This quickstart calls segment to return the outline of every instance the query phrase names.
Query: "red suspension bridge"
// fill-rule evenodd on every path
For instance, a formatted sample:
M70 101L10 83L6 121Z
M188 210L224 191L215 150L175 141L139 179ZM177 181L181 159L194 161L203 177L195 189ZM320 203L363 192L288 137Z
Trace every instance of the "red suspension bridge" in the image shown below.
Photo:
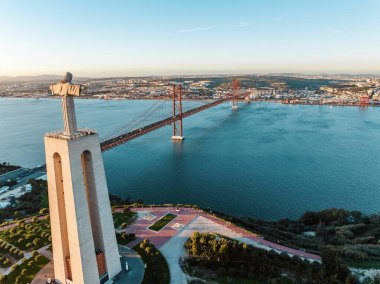
M237 109L238 105L238 101L248 97L249 93L239 93L239 84L237 80L233 80L233 90L232 94L228 94L222 98L215 100L202 102L202 105L186 110L183 108L182 101L182 85L173 85L172 96L172 116L166 117L152 123L141 126L141 125L159 111L163 109L163 104L168 101L157 101L141 115L132 121L116 130L102 137L100 146L102 151L106 151L115 147L165 126L172 124L173 128L173 132L172 141L181 141L183 138L183 119L200 112L228 101L231 101L232 109Z

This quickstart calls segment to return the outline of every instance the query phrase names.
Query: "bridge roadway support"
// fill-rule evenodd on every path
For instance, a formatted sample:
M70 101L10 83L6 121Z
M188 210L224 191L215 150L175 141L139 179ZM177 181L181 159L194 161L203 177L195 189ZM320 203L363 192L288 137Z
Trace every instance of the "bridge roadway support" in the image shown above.
M238 108L238 103L239 87L239 81L235 79L233 82L233 95L232 93L233 99L231 101L231 106L232 110L237 110Z
M231 102L231 106L232 110L237 110L238 108L238 104L237 100L232 100Z
M182 88L181 84L177 85L179 86L173 85L173 118L177 118L175 117L178 116L179 120L174 120L173 123L173 134L171 138L173 142L181 142L184 140L183 133L183 124L182 103ZM178 108L178 115L177 114L176 116L176 111ZM177 99L176 101L177 97L178 95L178 101ZM178 88L178 93L177 91Z
M172 136L171 138L173 142L180 142L184 140L184 137L182 136Z

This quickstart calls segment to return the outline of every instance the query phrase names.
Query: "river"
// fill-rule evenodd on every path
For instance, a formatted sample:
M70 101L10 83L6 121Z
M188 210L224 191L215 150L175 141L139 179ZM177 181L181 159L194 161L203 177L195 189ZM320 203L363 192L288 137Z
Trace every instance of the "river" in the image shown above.
M295 106L270 103L254 103L247 105L241 104L238 111L231 111L229 104L223 104L190 117L184 120L184 135L186 140L181 144L171 142L171 127L165 127L104 153L103 157L110 192L119 196L140 199L147 203L177 203L196 204L230 214L269 219L296 218L306 210L318 210L333 207L338 207L370 213L380 211L380 149L380 108L336 107L299 105ZM43 137L45 132L61 129L60 101L53 99L0 99L0 160L27 167L45 163ZM79 126L95 129L102 136L131 120L150 106L154 101L120 101L76 100L77 118Z

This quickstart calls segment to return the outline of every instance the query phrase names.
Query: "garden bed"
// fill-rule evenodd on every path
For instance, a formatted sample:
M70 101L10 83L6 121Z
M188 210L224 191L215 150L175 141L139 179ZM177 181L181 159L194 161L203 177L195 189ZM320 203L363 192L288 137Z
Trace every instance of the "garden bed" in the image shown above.
M6 284L31 283L31 282L35 276L49 261L47 258L37 253L31 258L23 261L22 264L12 266L12 270L10 274L6 275L0 276L0 284Z
M170 284L170 276L169 267L165 259L158 249L156 249L153 244L150 243L149 240L145 240L133 248L141 257L146 266L144 277L142 284L148 284L152 283L159 284Z
M147 228L150 230L152 230L157 232L164 228L164 227L176 218L178 217L178 215L170 213L168 213L162 217L150 226Z

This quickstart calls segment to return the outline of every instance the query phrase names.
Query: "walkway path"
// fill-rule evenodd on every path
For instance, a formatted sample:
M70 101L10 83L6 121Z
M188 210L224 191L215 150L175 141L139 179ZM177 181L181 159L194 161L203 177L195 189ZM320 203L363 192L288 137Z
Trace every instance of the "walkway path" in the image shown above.
M135 233L138 240L135 240L132 244L134 245L145 238L149 239L158 249L162 246L174 236L178 234L178 230L171 228L172 224L179 223L186 226L198 216L201 216L220 225L223 229L219 233L225 236L224 230L228 229L236 233L238 238L242 240L250 240L250 243L259 247L269 249L273 249L280 252L285 252L291 255L295 255L305 259L320 261L321 257L318 255L306 252L302 250L295 249L276 243L266 240L258 235L214 216L199 210L188 208L162 207L157 207L155 208L132 208L131 211L137 212L139 216L135 223L129 226L126 230L127 233ZM180 215L171 223L158 232L145 229L148 227L168 212ZM147 214L151 214L157 217L150 221L142 218ZM128 247L132 247L129 243Z
M182 270L179 264L179 259L185 257L184 244L189 237L196 231L202 233L213 232L254 246L266 250L274 250L279 253L283 252L287 253L291 256L296 255L304 259L312 261L321 261L320 256L284 246L276 243L265 240L260 236L214 216L199 210L186 208L162 207L154 208L136 208L130 209L138 214L137 220L125 230L128 233L135 233L137 239L127 245L132 247L144 239L149 239L161 252L168 263L170 269L171 283L180 284L188 282L187 277ZM158 232L146 229L152 224L168 212L170 212L178 215L178 217ZM171 227L177 223L181 224L183 227L179 230ZM152 218L144 218L149 214Z
M118 247L120 253L123 257L121 261L122 263L122 271L119 276L118 275L119 280L112 283L116 284L120 283L121 284L128 283L135 284L139 284L143 281L145 269L144 264L140 256L133 250L127 247L119 245ZM125 272L126 262L128 263L128 271Z
M51 261L44 267L39 271L32 281L31 284L46 284L47 278L54 279L54 272L53 261Z
M123 284L127 283L134 284L140 284L143 279L145 270L143 262L141 258L136 252L129 248L124 246L119 246L119 252L122 256L121 263L122 261L122 272L118 275L118 279L116 279L111 283L116 284ZM53 261L52 261L39 271L31 283L32 284L46 284L47 277L48 278L54 279L54 272ZM48 257L49 255L49 251L41 249L40 253ZM128 271L125 271L126 261L128 264ZM50 254L51 257L51 251Z
M2 226L0 226L0 231L1 231L12 228L18 226L18 221L15 221L10 224ZM33 221L32 219L35 217L29 217L21 220L23 221L23 222L27 224L28 223L32 223ZM42 215L44 216L40 216L39 215L38 220L43 220L47 218L46 216L48 215Z

